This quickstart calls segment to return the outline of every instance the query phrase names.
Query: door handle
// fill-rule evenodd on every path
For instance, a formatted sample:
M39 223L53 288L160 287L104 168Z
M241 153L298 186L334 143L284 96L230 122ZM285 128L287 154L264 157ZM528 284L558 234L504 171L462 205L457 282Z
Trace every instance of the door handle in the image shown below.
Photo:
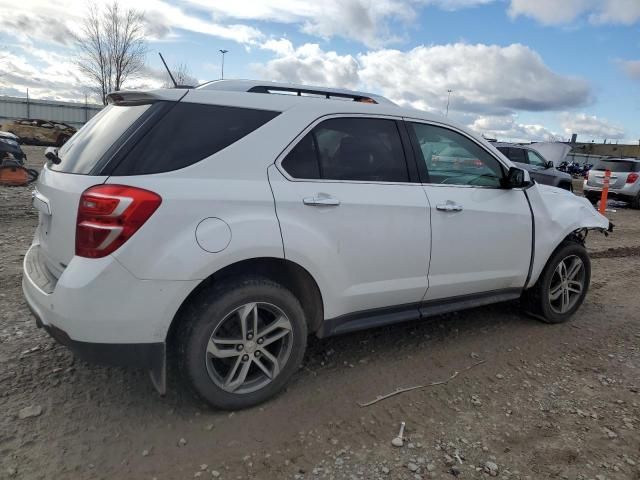
M445 204L440 204L436 205L436 209L440 211L449 212L458 212L463 210L462 206L452 201L448 200Z
M304 205L313 206L340 206L340 200L336 198L329 196L317 196L315 197L307 197L303 199Z

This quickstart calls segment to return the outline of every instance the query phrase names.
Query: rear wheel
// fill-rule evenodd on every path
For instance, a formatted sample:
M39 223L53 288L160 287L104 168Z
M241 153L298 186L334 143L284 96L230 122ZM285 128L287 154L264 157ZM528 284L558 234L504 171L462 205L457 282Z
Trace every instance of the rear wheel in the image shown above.
M634 197L630 202L630 204L631 208L636 209L640 209L640 193Z
M184 319L179 348L179 360L189 382L197 394L213 406L231 410L249 407L265 401L279 392L298 368L302 360L306 346L307 330L305 318L301 305L292 293L280 285L267 279L255 277L231 281L206 291L192 304Z
M566 241L556 250L549 260L536 284L524 293L522 299L525 310L547 323L560 323L568 320L577 310L583 302L589 287L591 270L590 260L584 245L571 241Z

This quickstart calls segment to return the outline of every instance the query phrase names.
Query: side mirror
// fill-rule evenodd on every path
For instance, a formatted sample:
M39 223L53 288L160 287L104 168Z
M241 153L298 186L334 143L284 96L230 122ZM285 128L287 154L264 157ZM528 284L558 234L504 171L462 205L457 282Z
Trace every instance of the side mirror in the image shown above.
M555 167L554 163L551 161L547 161L545 167L546 169L550 169Z
M530 185L531 181L529 175L527 171L523 169L515 167L511 167L508 172L506 176L502 180L502 187L506 189L519 188L524 188Z

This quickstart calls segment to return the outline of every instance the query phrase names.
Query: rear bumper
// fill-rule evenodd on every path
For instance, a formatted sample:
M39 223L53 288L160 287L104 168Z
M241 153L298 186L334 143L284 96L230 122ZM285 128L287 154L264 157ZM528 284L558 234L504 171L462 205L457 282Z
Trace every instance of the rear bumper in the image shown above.
M157 281L141 280L134 277L112 257L101 259L86 259L74 257L56 282L41 273L45 269L39 264L39 244L34 244L25 255L22 287L25 299L38 324L60 343L67 346L82 359L92 362L121 366L128 366L153 370L164 369L166 336L173 317L193 286L190 282Z
M54 325L45 325L40 323L47 333L59 343L67 347L79 358L91 363L115 366L140 368L150 370L160 370L164 368L165 356L165 343L115 344L83 342L72 340L67 333Z
M625 201L629 201L640 194L640 188L636 185L630 185L615 189L609 188L608 193L608 198L611 199ZM599 199L602 192L602 187L587 185L585 182L584 189L584 194L586 197Z

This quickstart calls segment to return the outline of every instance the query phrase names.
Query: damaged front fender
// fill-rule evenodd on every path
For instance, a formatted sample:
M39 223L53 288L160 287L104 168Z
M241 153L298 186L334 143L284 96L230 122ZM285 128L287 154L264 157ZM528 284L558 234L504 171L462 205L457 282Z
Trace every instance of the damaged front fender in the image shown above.
M544 185L537 184L526 190L530 202L534 218L534 252L533 265L528 283L525 288L533 286L537 280L554 250L571 234L583 240L589 230L595 230L605 233L613 231L613 224L604 216L597 212L587 199L577 196L566 190Z

